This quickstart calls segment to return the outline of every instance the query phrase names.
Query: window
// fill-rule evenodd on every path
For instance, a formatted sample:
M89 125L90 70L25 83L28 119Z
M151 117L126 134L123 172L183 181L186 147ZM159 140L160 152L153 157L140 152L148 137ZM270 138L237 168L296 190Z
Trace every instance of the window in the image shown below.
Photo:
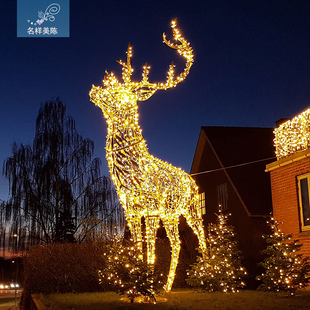
M310 206L309 202L310 184L310 173L300 176L298 176L298 181L299 201L300 212L301 224L302 230L310 230Z
M218 185L217 190L218 188L218 204L221 205L223 211L226 210L228 210L228 187L227 183L222 183L224 184Z
M205 196L205 192L203 192L199 194L199 203L201 210L201 215L205 215L207 213L206 211Z

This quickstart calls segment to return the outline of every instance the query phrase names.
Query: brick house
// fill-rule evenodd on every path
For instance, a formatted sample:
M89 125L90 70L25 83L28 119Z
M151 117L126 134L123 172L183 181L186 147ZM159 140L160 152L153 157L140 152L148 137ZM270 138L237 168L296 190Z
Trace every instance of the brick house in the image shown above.
M293 239L299 239L303 246L300 251L305 255L310 256L310 207L309 203L310 189L310 108L295 117L279 125L274 131L275 138L274 138L277 160L267 165L265 170L270 172L272 194L274 219L283 223L280 227L285 234L293 233Z
M266 219L271 216L272 208L271 190L269 175L265 173L266 164L275 160L273 141L273 128L235 127L223 127L205 126L201 129L191 169L191 174L199 188L204 223L206 230L209 223L215 223L219 204L221 204L224 211L231 214L228 224L234 226L240 249L243 253L243 263L249 272L248 287L253 288L257 284L254 278L260 273L256 264L262 260L260 251L266 247L261 235L269 233Z

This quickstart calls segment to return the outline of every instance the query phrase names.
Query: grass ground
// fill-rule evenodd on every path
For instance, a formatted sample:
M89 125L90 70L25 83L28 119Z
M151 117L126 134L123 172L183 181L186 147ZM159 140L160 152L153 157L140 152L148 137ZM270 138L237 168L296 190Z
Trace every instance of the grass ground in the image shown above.
M73 294L52 294L39 297L44 304L58 310L66 309L85 310L147 310L151 309L174 310L259 310L303 310L310 309L310 291L298 291L294 297L289 296L283 293L278 294L267 292L244 290L237 294L211 293L201 293L190 290L171 291L173 292L159 295L157 304L135 303L131 304L124 300L123 297L113 293L95 293Z

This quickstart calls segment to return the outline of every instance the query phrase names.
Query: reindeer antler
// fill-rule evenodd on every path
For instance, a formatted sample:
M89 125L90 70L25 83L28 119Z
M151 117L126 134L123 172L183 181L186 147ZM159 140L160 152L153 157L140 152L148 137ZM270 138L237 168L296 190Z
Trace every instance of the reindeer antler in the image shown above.
M166 83L165 84L161 83L157 86L157 89L167 89L175 86L186 78L194 61L194 57L192 48L190 47L190 43L185 40L182 36L176 24L176 20L171 21L171 27L173 32L173 36L174 40L178 41L182 44L175 44L170 41L166 39L166 35L167 34L163 33L163 39L165 44L171 48L176 49L181 56L187 60L185 68L183 72L178 76L174 79L174 70L175 64L174 66L173 61L169 67Z
M138 88L136 89L139 101L144 101L151 97L157 90L166 89L174 87L186 78L194 61L194 57L192 48L190 47L190 43L186 41L182 35L177 27L176 20L171 21L171 26L173 33L173 39L181 44L176 44L166 39L166 35L167 34L163 33L163 39L165 44L171 48L176 49L180 55L186 59L186 65L184 70L175 79L174 74L174 68L175 66L172 61L169 67L167 74L167 79L165 83L149 83L148 78L149 71L150 67L147 66L147 64L143 67L142 80L138 85Z
M132 56L132 48L129 42L127 52L127 63L125 63L122 61L120 60L116 62L120 63L123 66L122 71L122 78L125 83L130 83L131 81L131 77L132 73L134 70L131 66L131 62L130 60Z
M180 55L186 59L186 63L185 68L177 77L174 77L174 68L175 66L172 61L169 67L167 74L167 78L165 83L150 83L148 77L150 68L147 64L143 67L142 78L141 82L135 82L131 81L131 75L134 70L131 66L132 48L129 43L127 51L127 61L126 63L120 60L116 61L122 65L122 78L125 84L130 90L136 94L138 101L144 101L148 99L158 90L166 89L174 87L186 78L194 61L193 51L190 45L181 34L176 24L176 20L171 21L171 26L173 34L173 39L181 44L176 44L166 39L166 35L167 34L163 33L163 40L165 44L171 48L176 49ZM106 84L104 85L119 85L115 76L111 72L111 75L105 75L109 78L105 78Z

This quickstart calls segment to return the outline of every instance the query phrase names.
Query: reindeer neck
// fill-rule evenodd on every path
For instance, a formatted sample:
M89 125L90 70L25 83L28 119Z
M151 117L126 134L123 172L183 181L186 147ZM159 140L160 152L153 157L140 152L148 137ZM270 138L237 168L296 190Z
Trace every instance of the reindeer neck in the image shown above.
M142 131L138 123L138 119L135 113L130 115L127 115L121 118L119 122L109 124L108 128L108 132L106 144L106 149L107 153L116 153L128 149L138 149L143 152L143 151L147 151L147 147L142 134Z

